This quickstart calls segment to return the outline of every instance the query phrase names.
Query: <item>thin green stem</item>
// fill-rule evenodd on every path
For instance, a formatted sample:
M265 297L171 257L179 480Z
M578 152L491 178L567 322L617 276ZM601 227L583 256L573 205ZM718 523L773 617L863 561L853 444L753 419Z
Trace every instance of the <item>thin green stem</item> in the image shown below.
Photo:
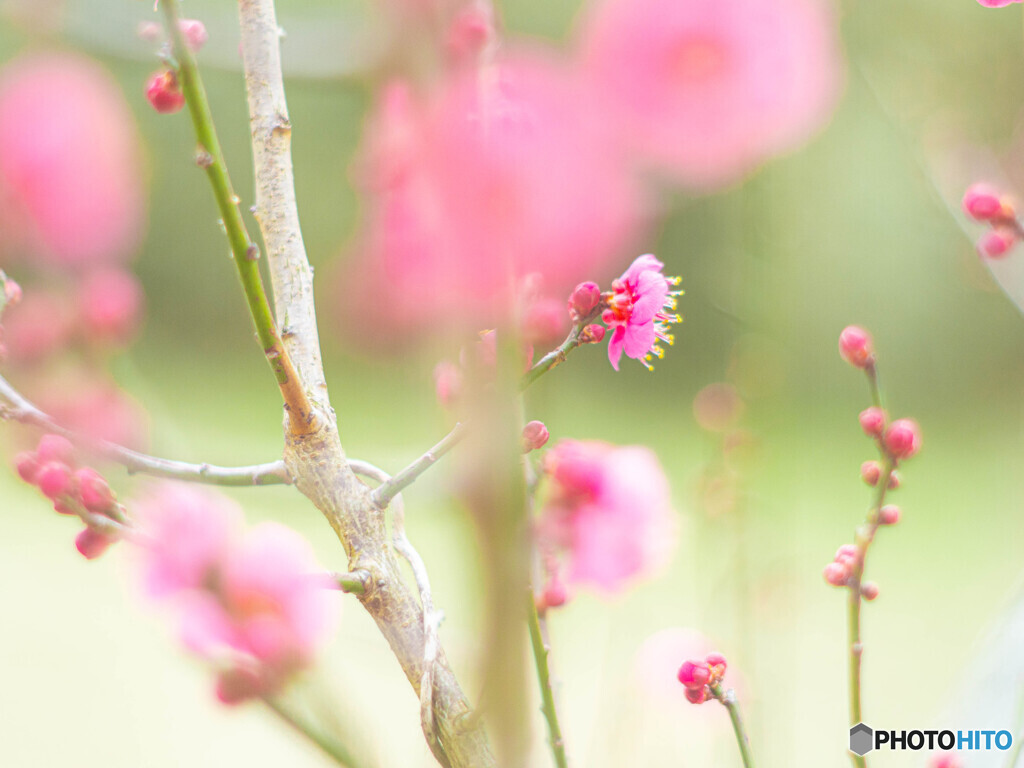
M259 250L248 234L239 206L239 199L234 192L215 127L209 102L193 52L187 45L180 27L179 0L161 0L177 66L177 76L190 113L198 144L197 162L205 169L212 188L259 341L290 413L293 432L310 432L313 427L313 410L291 360L281 342L259 269Z
M723 690L720 683L710 686L711 693L724 705L729 714L735 737L741 756L744 768L754 768L754 762L749 741L735 694L732 689Z
M526 389L545 373L565 361L569 353L586 342L583 337L583 331L596 316L597 310L575 323L564 341L557 347L546 354L532 366L522 377L520 386L522 391Z
M372 495L376 504L382 508L386 507L396 495L413 482L464 438L466 434L466 426L458 422L451 432L420 457L374 490Z
M569 768L550 677L549 659L550 649L540 615L537 610L532 589L529 595L529 611L528 616L530 637L540 690L542 695L542 710L548 725L551 748L557 768Z
M883 405L877 370L873 359L865 369L869 384L873 405L878 408L883 408Z
M292 709L285 706L280 699L269 697L263 697L262 701L284 722L310 741L339 765L348 768L358 768L359 764L348 751L346 747L324 733L315 725Z

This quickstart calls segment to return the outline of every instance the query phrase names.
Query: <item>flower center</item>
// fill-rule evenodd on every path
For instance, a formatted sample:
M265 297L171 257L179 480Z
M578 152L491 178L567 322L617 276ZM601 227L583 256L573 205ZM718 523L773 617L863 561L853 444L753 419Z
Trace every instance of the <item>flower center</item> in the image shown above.
M725 49L719 40L704 35L692 35L683 39L675 48L671 56L671 68L678 81L687 84L704 83L715 78L726 68L727 60Z

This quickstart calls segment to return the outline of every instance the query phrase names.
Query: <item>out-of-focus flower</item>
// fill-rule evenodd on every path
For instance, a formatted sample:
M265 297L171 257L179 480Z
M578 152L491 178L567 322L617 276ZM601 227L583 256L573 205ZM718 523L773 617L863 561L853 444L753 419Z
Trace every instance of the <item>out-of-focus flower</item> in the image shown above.
M137 449L142 449L148 444L149 422L147 413L135 400L111 381L100 378L86 368L76 369L74 374L69 373L64 381L75 381L75 388L68 388L64 382L53 382L48 389L40 393L38 398L40 406L61 424L93 439L106 440Z
M617 152L610 151L605 119L596 119L590 102L565 65L549 57L519 52L484 70L456 74L421 99L403 82L387 86L368 125L359 176L369 195L367 220L360 240L357 270L349 276L343 293L351 313L384 328L422 328L424 316L436 324L454 320L484 328L506 317L525 277L534 273L543 273L548 293L567 292L584 275L598 271L628 244L640 223L640 202L636 185ZM372 285L350 285L352 279Z
M886 429L883 441L886 450L896 459L901 460L910 458L919 451L921 444L921 437L920 430L916 422L910 419L900 419L895 421Z
M64 53L26 55L5 66L0 74L0 213L5 225L0 250L26 249L39 260L52 265L75 266L122 260L131 255L139 242L143 221L144 199L140 172L140 142L132 116L112 77L96 63L82 57Z
M4 313L5 342L12 361L29 363L42 360L62 349L70 342L75 329L72 303L67 295L57 290L33 290L26 293L19 304L8 308Z
M152 107L160 114L172 114L181 110L185 103L185 97L174 71L170 69L163 69L153 73L147 81L145 88L145 94Z
M564 440L556 444L545 457L544 470L551 483L537 528L538 542L542 552L564 555L567 561L567 575L570 582L590 585L608 593L620 590L630 581L649 573L667 561L675 539L675 521L669 494L668 482L656 457L649 449L637 446L617 447L603 442Z
M676 306L676 297L680 292L670 290L670 285L678 284L679 278L667 278L662 274L663 264L654 255L646 254L637 258L620 278L613 282L613 292L608 301L609 308L602 314L602 319L613 330L608 349L609 359L614 369L618 370L623 351L629 357L638 360L650 369L652 356L663 357L664 350L659 343L673 344L673 337L668 331L669 325L680 321L679 316L671 312Z
M569 315L564 304L556 299L542 298L531 303L525 310L522 323L523 327L522 331L524 339L532 344L544 347L549 347L561 341L568 330Z
M240 511L233 503L210 491L164 484L154 487L138 506L143 528L144 566L148 591L152 596L172 600L180 614L182 642L193 652L218 665L220 672L216 691L223 702L234 703L252 696L276 692L292 675L312 662L314 653L333 623L332 595L313 575L319 571L308 543L295 532L275 523L264 523L242 533Z
M1022 0L978 0L978 3L983 6L989 8L999 8L1007 6L1011 4L1022 2Z
M87 341L122 343L129 339L137 329L144 299L142 287L134 275L122 269L108 268L91 272L80 285L78 292L80 318Z
M208 33L202 21L194 19L181 19L179 23L179 27L187 45L192 51L197 52L204 46L208 38Z
M608 102L604 114L621 122L622 142L649 164L685 183L701 187L714 186L736 180L768 156L797 146L826 122L841 88L842 70L834 23L824 3L814 0L607 0L596 4L580 30L581 66L598 94Z

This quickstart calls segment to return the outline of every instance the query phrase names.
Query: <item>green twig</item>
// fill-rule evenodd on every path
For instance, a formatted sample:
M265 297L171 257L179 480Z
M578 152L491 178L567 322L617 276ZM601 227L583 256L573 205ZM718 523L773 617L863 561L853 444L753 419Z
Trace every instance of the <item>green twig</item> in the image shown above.
M179 0L161 0L177 68L177 76L188 106L198 143L197 158L200 166L204 168L210 181L259 341L277 382L290 415L290 427L297 435L313 431L316 421L313 409L292 362L281 341L270 306L259 269L259 249L249 236L239 206L239 200L233 189L214 124L211 109L193 52L187 45L180 27Z
M729 714L737 744L739 748L744 768L754 768L754 762L748 738L736 698L735 693L732 689L723 690L720 683L710 686L711 693L724 705Z
M280 719L314 744L339 765L348 768L358 768L359 764L348 751L346 747L324 733L315 725L291 709L287 707L278 699L267 696L261 699Z
M556 766L560 768L569 768L550 677L549 656L550 650L542 620L537 610L532 589L529 595L529 629L539 686L542 696L542 710L548 725L551 748Z

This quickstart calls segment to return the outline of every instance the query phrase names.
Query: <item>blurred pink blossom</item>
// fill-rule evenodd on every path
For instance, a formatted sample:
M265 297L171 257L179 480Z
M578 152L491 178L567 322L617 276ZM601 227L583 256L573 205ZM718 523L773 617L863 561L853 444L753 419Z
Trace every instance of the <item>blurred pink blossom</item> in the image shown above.
M65 292L57 290L32 290L25 293L21 301L4 312L5 342L12 361L26 363L37 362L63 349L70 341L75 331L73 306Z
M548 451L543 466L551 484L536 528L541 552L563 554L567 560L569 582L591 585L605 592L617 592L630 581L652 572L666 563L675 541L676 521L672 510L667 479L655 455L649 449L638 446L619 447L596 441L562 440Z
M610 145L608 132L567 67L549 55L519 52L488 69L456 73L432 93L419 97L400 81L386 88L367 129L359 176L370 197L354 276L357 286L344 285L345 299L356 316L400 328L423 327L422 319L470 321L481 328L506 314L528 274L543 273L547 290L556 295L609 263L633 237L641 218L640 197L632 178Z
M140 242L144 212L140 142L133 118L115 81L98 64L86 58L66 53L46 53L23 56L4 66L0 74L0 214L6 226L0 246L5 253L28 249L34 257L47 264L73 266L122 260L131 255Z
M831 112L842 83L842 71L834 23L824 1L807 0L603 0L585 17L579 40L584 74L606 102L605 115L620 122L622 141L645 163L690 186L715 187L738 179L770 155L796 147L824 124Z
M126 270L112 267L99 269L88 274L79 287L78 296L80 320L87 340L120 343L127 341L138 329L144 298L142 287L136 277Z
M664 351L660 343L673 344L673 337L668 331L668 326L680 320L679 316L668 311L675 308L678 291L669 291L670 285L678 284L678 278L666 278L662 273L663 264L654 255L646 254L637 258L620 278L613 282L613 293L601 318L613 331L608 348L609 361L617 371L623 352L632 359L636 359L650 369L652 356L663 357Z

